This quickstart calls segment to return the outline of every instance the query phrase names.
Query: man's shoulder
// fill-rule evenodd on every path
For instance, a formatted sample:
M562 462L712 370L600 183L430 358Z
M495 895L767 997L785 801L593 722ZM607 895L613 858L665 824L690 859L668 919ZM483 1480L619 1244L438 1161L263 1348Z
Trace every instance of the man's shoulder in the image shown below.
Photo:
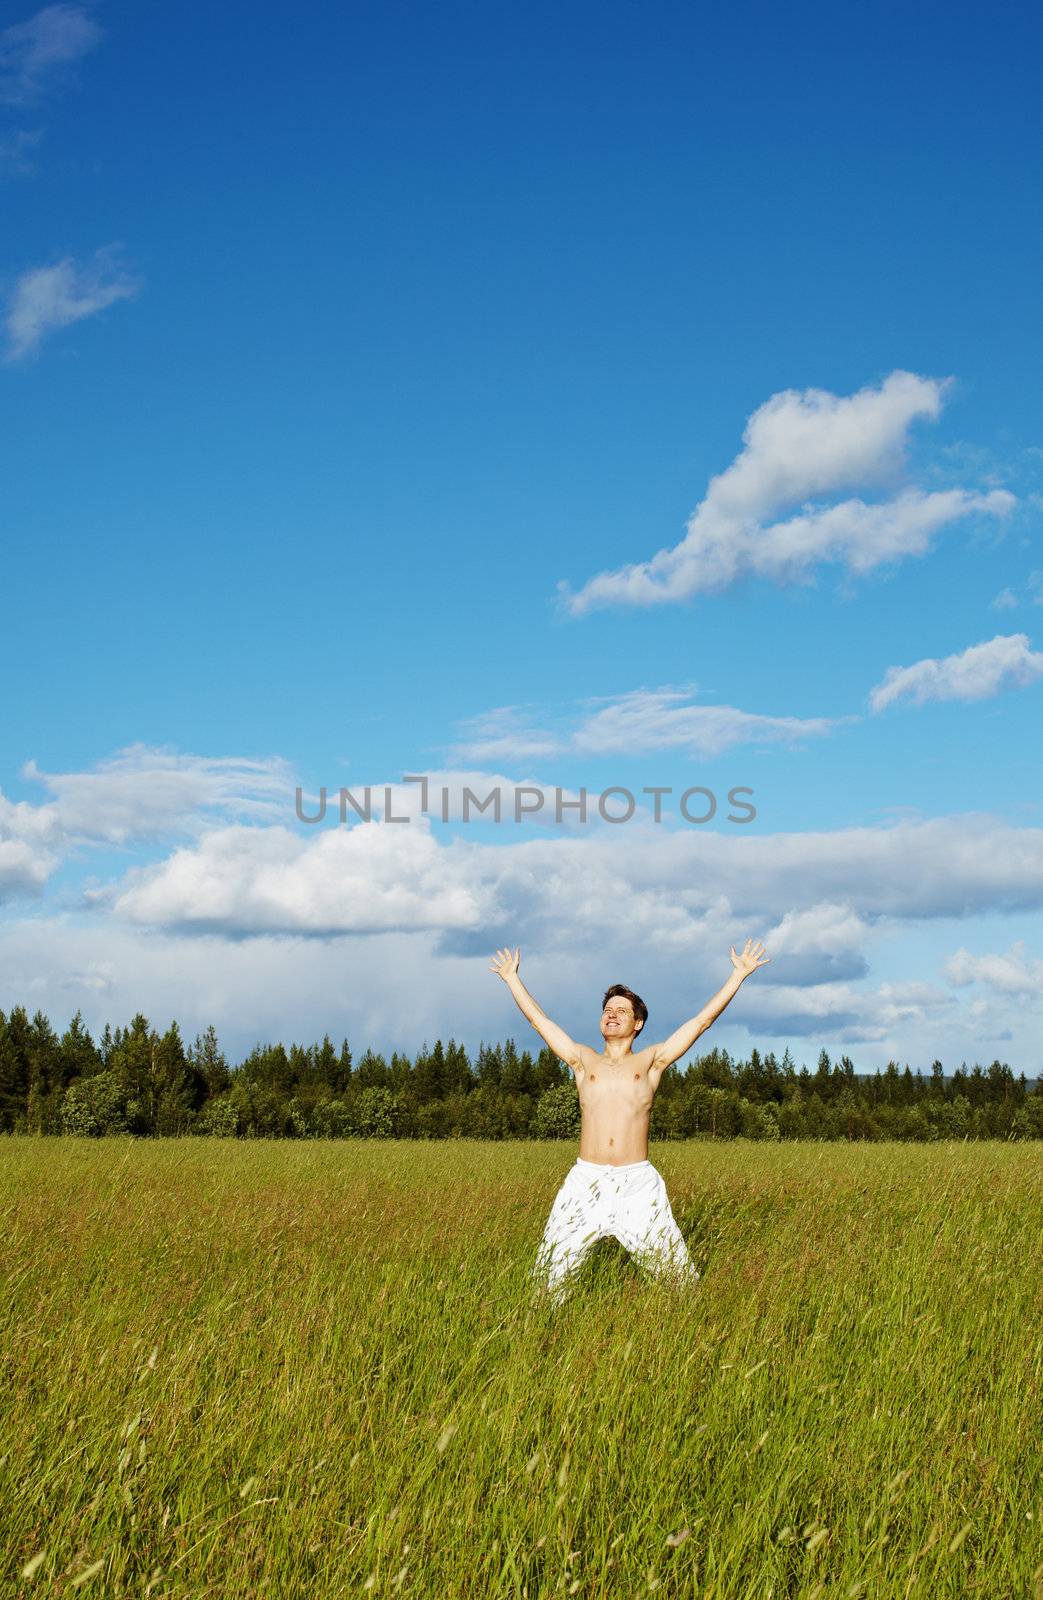
M637 1051L631 1050L621 1061L633 1063L641 1068L650 1067L659 1045L650 1044ZM612 1059L603 1051L598 1051L592 1046L584 1044L577 1044L577 1050L583 1063L602 1064L611 1063Z

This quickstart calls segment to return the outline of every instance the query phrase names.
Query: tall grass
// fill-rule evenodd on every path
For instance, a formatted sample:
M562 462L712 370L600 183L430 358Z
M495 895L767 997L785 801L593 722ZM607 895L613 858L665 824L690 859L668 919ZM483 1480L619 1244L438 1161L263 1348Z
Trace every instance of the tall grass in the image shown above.
M533 1302L527 1274L552 1201L576 1149L552 1144L64 1140L0 1139L0 1198L6 1290L0 1312L0 1582L5 1593L153 1596L686 1596L742 1600L1043 1595L1041 1163L1035 1146L674 1144L651 1148L703 1281L691 1291L647 1281L614 1243L600 1244L561 1308Z

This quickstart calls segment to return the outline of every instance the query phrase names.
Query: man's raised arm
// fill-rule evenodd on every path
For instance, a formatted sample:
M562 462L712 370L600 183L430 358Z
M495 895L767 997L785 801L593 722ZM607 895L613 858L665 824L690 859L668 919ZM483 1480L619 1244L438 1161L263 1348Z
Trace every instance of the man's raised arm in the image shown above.
M734 970L726 982L698 1014L679 1028L664 1042L654 1047L653 1070L662 1070L684 1055L699 1036L706 1030L729 1003L743 982L757 967L767 963L771 959L764 952L764 944L748 939L741 955L737 956L733 946L730 952Z
M559 1058L576 1071L581 1065L580 1049L563 1029L547 1017L520 979L518 972L520 960L520 950L498 950L490 968L504 980L523 1014Z

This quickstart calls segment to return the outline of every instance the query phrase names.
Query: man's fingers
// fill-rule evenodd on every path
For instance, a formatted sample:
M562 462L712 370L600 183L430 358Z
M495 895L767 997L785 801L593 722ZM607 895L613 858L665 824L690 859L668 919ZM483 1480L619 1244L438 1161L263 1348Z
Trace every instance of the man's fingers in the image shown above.
M738 962L751 962L755 965L762 965L771 959L765 952L764 943L751 937L746 940L741 956L736 956L735 947L730 947L731 958Z

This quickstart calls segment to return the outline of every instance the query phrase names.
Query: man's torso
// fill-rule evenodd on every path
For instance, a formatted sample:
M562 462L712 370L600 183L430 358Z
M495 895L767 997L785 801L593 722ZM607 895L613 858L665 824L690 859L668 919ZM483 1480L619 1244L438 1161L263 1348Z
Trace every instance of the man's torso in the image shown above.
M653 1048L630 1053L614 1061L584 1045L581 1051L581 1067L575 1073L581 1111L580 1158L590 1161L622 1165L647 1159L651 1109L660 1076L653 1068Z

